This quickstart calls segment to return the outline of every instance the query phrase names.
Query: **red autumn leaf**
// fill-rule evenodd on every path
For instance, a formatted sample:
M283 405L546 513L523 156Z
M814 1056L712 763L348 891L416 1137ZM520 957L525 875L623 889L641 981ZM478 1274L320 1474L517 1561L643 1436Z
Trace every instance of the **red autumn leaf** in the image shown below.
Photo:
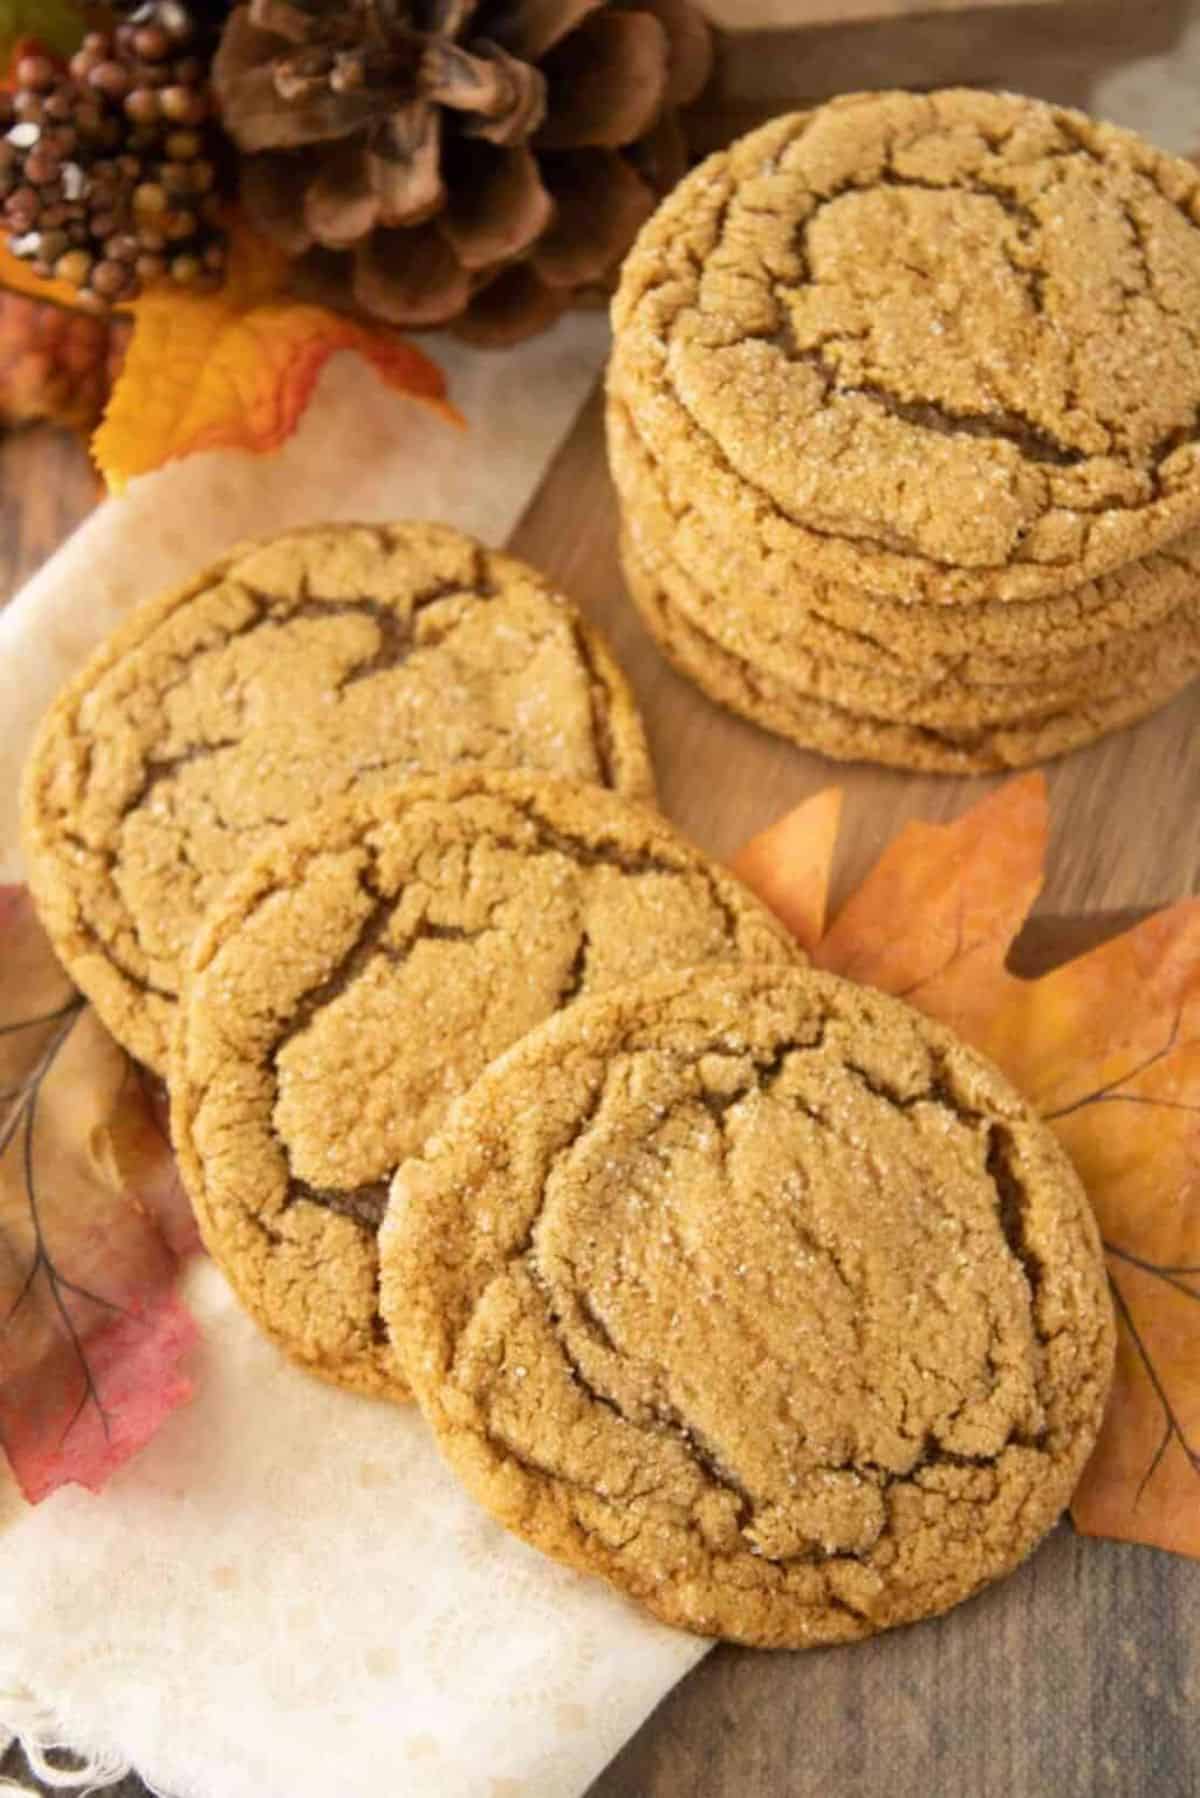
M173 1292L179 1253L195 1244L158 1110L158 1096L71 986L56 962L23 888L0 888L0 1383L0 1439L24 1495L33 1503L68 1481L99 1490L111 1473L141 1447L191 1391L178 1363L197 1338L194 1323Z
M1046 844L1044 779L1036 774L1009 783L950 826L910 825L895 839L814 950L816 964L897 995L945 1022L1004 1069L1064 1143L1085 1183L1104 1238L1119 1327L1117 1376L1101 1439L1073 1500L1072 1514L1081 1531L1154 1544L1200 1557L1200 900L1179 904L1036 980L1009 973L1006 958L1041 886ZM743 874L782 915L783 858L798 856L796 823L787 818L756 841L756 860ZM831 867L833 849L821 838L813 849Z

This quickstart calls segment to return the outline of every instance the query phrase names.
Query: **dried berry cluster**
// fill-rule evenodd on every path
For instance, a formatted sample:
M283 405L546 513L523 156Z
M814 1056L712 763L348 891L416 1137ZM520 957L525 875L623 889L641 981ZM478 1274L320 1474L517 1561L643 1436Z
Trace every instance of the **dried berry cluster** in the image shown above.
M97 309L133 296L144 285L167 276L186 287L218 283L224 259L208 91L208 63L196 18L183 0L148 0L111 33L91 32L65 70L44 55L30 54L18 60L15 92L0 95L0 198L12 250L29 261L39 277L66 279Z

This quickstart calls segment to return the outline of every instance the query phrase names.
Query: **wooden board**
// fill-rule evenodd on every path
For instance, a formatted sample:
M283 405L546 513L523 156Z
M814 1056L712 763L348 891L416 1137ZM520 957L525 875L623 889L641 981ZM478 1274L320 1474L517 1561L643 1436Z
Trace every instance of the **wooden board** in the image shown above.
M996 6L1061 4L1064 0L701 0L702 10L723 29L735 31L804 26L856 19L875 19L980 9L984 6Z

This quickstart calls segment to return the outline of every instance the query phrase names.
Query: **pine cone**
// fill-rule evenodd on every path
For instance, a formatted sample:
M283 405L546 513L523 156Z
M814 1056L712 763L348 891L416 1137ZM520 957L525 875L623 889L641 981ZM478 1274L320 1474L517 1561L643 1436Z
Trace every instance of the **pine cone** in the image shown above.
M689 0L247 0L228 19L213 67L213 86L228 132L242 151L242 200L251 221L293 255L326 297L404 327L448 324L477 341L511 342L551 323L573 301L608 287L639 226L685 168L685 150L675 110L697 96L712 65L709 29Z

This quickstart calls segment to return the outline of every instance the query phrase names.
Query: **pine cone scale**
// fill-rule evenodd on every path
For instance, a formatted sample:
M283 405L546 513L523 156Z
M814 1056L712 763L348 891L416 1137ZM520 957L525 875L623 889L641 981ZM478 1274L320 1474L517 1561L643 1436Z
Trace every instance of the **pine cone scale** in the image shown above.
M490 348L510 345L552 325L564 314L573 298L567 289L552 289L542 282L528 262L522 262L504 271L477 294L464 314L455 324L455 332L466 341Z
M344 249L352 246L374 229L379 219L380 205L367 169L367 157L361 146L348 143L340 146L341 156L326 158L320 172L304 192L303 211L306 230L311 239L327 248Z
M607 0L516 0L500 8L500 17L489 16L489 35L512 54L530 62L538 62L582 23L587 17L607 4Z
M656 196L621 155L613 151L587 149L547 159L547 178L556 206L556 219L541 239L531 257L532 267L549 287L573 289L602 283L637 231L655 209Z
M308 44L313 38L313 14L308 8L296 5L293 0L250 0L246 11L249 22L262 32L275 35L294 45Z
M713 66L713 37L706 21L698 15L689 0L638 0L639 6L656 17L665 31L668 47L667 80L664 101L665 108L672 109L688 106L697 99L709 81Z
M441 171L441 136L440 115L422 100L416 100L399 109L371 136L366 159L371 183L380 201L380 222L387 227L421 224L438 213L445 203L446 191Z
M442 234L434 224L408 230L377 230L356 256L353 286L354 297L369 312L399 326L436 326L459 316L471 298L471 281Z
M241 9L230 16L213 64L213 84L220 98L225 127L245 153L295 148L326 140L352 136L369 125L379 109L376 99L360 94L339 94L322 85L290 100L279 88L280 66L287 87L291 45L277 35L257 30Z
M667 85L668 38L660 22L648 12L598 12L546 59L550 98L546 120L537 134L537 145L550 149L596 146L618 148L633 142L652 127L661 112Z
M283 152L268 152L245 159L240 182L241 203L249 222L266 237L293 258L299 258L313 247L314 240L306 219L306 196L313 176L301 159Z
M473 274L507 263L526 252L541 239L555 215L555 202L543 182L537 160L526 148L496 152L491 169L480 169L473 179L452 185L450 203L440 223L441 230L464 269Z

